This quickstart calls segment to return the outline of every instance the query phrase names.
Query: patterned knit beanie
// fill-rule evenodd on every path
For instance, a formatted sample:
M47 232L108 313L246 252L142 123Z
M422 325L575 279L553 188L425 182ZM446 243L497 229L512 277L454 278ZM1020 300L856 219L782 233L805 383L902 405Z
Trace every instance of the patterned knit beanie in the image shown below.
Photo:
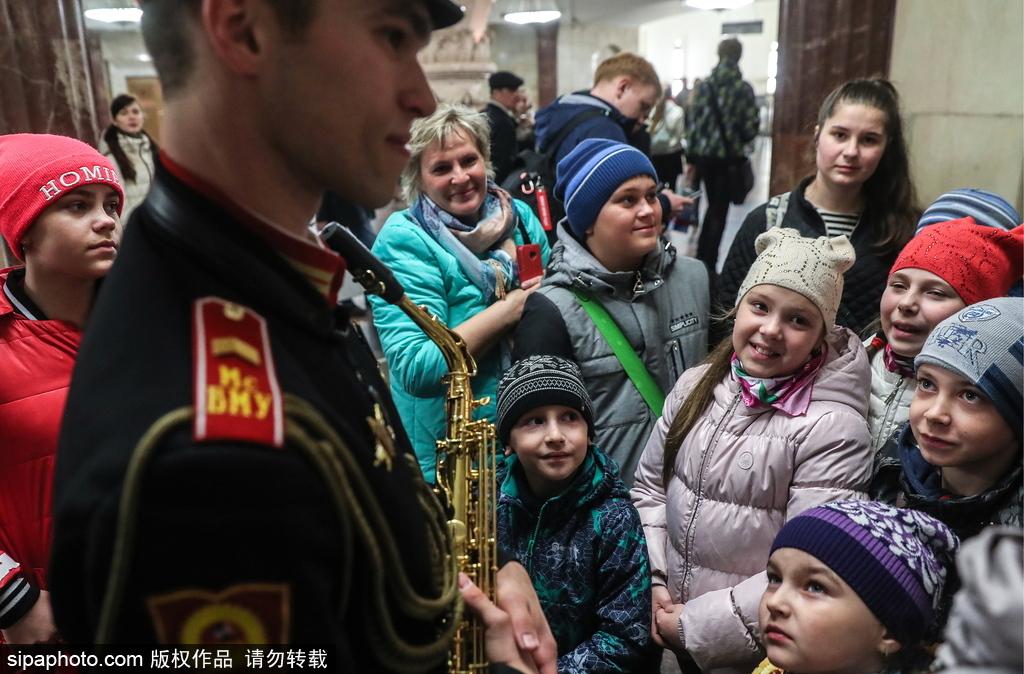
M528 357L515 363L505 373L497 387L497 428L498 438L502 446L507 446L512 428L525 413L546 405L561 405L580 411L588 425L588 436L594 438L594 428L592 402L577 365L573 362L557 356L544 355Z
M655 168L646 155L632 146L605 139L585 139L557 164L557 177L554 194L564 204L569 226L574 235L583 240L586 232L595 222L599 213L616 189L624 182L639 175L648 175L657 181Z
M814 556L845 581L900 643L906 645L916 643L924 634L939 606L945 582L959 544L957 537L946 525L926 514L869 501L839 501L825 504L803 512L786 523L776 536L770 552L783 548L795 548Z
M13 134L0 136L0 231L19 260L24 260L21 238L44 209L68 192L82 185L105 184L114 188L119 196L118 215L123 211L124 195L119 178L111 162L89 145L68 137L44 134Z
M804 237L795 229L783 228L771 228L758 236L755 242L755 250L758 256L752 265L737 294L737 306L748 291L755 286L763 284L773 284L797 292L813 302L822 314L827 331L833 327L843 291L844 280L843 273L853 265L856 255L853 247L846 236L810 238Z
M995 406L1014 432L1016 439L1021 442L1024 407L1024 366L1021 361L1024 350L1024 301L1020 298L993 298L972 305L939 323L930 334L915 361L915 368L924 363L933 364L962 377L981 390Z
M921 230L906 244L893 265L889 275L905 268L917 268L932 272L950 284L968 306L988 298L1004 296L1012 284L1024 275L1024 225L1017 225L1008 230L980 225L971 216L947 222L933 224Z
M995 193L976 189L959 189L942 195L924 211L917 226L917 232L930 225L970 217L979 225L1008 230L1015 228L1022 223L1021 217L1007 201Z

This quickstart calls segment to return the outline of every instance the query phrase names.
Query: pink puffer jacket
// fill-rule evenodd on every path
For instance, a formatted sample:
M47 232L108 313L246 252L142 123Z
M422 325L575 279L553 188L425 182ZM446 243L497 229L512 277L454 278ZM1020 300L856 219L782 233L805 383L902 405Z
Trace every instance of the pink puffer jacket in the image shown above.
M777 532L788 519L822 502L863 497L871 475L873 453L866 419L871 376L865 348L851 331L836 326L828 337L828 355L814 382L812 400L805 416L793 417L765 406L747 408L740 398L739 385L729 377L715 388L713 403L682 444L667 491L662 478L664 437L687 393L707 367L689 369L675 385L639 462L631 495L644 523L655 584L666 585L674 602L686 604L680 618L680 635L686 648L703 670L727 667L750 672L763 655L759 654L758 605L767 581L764 572L769 550Z

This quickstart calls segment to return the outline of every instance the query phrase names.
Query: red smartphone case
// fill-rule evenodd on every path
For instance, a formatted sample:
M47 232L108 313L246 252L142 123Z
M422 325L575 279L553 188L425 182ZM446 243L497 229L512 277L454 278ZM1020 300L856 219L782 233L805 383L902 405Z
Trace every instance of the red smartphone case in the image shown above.
M539 244L527 244L517 246L517 259L520 283L525 281L543 275L543 270L540 246Z

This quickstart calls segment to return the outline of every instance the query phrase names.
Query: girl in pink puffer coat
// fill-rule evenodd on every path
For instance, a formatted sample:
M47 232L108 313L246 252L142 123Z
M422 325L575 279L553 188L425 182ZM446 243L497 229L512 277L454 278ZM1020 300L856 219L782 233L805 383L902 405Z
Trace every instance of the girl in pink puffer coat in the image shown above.
M851 330L833 325L843 287L843 274L856 257L847 237L808 239L793 230L774 228L757 237L758 256L739 291L733 332L701 365L683 374L671 392L638 466L631 495L643 521L653 571L654 634L657 641L676 651L684 670L728 668L749 673L763 656L758 623L758 603L767 584L764 567L773 539L784 523L804 510L828 501L861 498L871 476L872 452L866 416L871 375L864 347Z

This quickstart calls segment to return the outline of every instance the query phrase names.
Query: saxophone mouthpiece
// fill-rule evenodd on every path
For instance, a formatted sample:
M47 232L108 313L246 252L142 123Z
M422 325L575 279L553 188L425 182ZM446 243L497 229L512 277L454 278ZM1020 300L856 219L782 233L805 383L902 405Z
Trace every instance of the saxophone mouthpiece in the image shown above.
M336 222L330 222L319 233L326 245L346 260L348 269L354 278L370 293L378 295L391 304L398 304L404 295L404 289L389 268L385 265L360 241L346 228Z

